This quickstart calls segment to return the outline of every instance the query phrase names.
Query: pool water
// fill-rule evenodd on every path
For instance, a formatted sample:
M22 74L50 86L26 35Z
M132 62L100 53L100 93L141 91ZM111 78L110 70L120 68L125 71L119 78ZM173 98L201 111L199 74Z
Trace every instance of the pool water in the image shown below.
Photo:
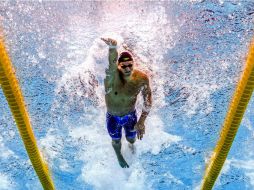
M5 1L0 3L0 21L6 46L13 63L24 97L38 145L49 166L56 189L67 190L99 190L103 189L120 190L162 190L166 189L179 190L199 189L207 162L218 139L221 127L236 85L243 71L249 44L253 36L254 20L254 2L250 1L203 1L135 2L109 1L87 2L39 1L35 2L15 1ZM108 63L107 59L108 49L100 39L102 37L112 37L119 42L119 51L123 51L126 47L133 52L137 68L149 74L153 96L153 107L146 121L146 133L143 140L135 142L137 151L134 156L128 148L125 138L122 139L122 152L131 168L122 170L117 162L105 124L106 120L106 111L103 81ZM33 169L25 150L3 93L0 88L0 190L40 190L42 187ZM251 99L232 147L214 188L216 190L250 190L254 188L254 116L254 94ZM139 116L142 108L142 97L138 96L137 111Z

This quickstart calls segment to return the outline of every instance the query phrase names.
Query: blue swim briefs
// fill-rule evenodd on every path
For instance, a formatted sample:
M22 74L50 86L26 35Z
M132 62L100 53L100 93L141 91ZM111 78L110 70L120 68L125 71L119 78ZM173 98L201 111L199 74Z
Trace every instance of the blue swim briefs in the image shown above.
M122 116L114 116L107 112L106 117L107 129L109 134L113 140L120 140L122 136L122 126L124 129L126 138L135 138L136 134L136 131L133 131L134 129L135 124L137 123L137 119L136 110L134 111L129 113L129 114Z

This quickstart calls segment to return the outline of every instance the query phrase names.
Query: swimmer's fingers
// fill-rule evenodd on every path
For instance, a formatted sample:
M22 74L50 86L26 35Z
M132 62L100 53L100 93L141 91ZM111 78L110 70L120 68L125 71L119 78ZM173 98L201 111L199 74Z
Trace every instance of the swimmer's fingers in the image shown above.
M139 136L140 136L140 140L142 140L144 132L142 131L144 130L141 130Z
M137 136L139 140L142 140L143 136L144 133L145 135L145 127L141 125L138 124L138 123L134 126L134 130L138 131L137 132Z
M104 38L100 38L101 40L105 42L107 40Z
M145 127L142 131L141 135L141 139L142 139L144 134L145 134Z
M140 130L139 133L140 140L142 140L143 136L143 130Z
M137 132L137 136L139 140L142 140L143 136L145 133L145 131L143 130L138 130Z
M137 137L140 141L141 140L140 137L140 133L141 132L137 131Z
M109 42L110 41L106 38L101 38L102 42L103 41L108 45L110 45Z
M112 45L116 46L117 45L117 41L113 39L109 38L101 38L101 40L102 40L108 45Z

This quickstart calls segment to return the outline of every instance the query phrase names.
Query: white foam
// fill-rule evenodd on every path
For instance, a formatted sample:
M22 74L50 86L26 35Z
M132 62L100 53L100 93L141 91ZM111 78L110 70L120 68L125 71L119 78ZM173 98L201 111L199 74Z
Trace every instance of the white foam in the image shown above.
M230 167L233 167L241 169L244 171L246 176L250 178L249 182L252 187L250 188L254 188L254 159L246 159L242 160L236 159L227 159L222 169L222 171L220 175L221 177L221 174L226 174L230 169ZM218 179L220 179L219 177Z
M85 101L82 95L91 100L99 99L97 107L90 106L84 117L86 122L82 125L68 126L70 141L82 148L75 159L83 161L82 175L78 178L93 186L94 189L128 190L133 189L152 189L151 184L147 180L147 175L145 169L141 163L142 155L146 153L158 154L172 144L178 142L182 139L177 136L169 134L164 131L164 125L158 113L159 109L165 105L165 98L164 91L165 79L160 75L164 73L163 55L172 44L170 42L172 31L176 27L169 23L164 7L159 6L151 7L154 11L148 10L147 15L137 14L142 9L121 1L120 5L113 3L102 3L103 9L101 17L103 20L97 28L98 36L92 41L92 45L83 50L86 56L81 64L70 64L66 65L66 71L63 76L58 82L56 90L56 95L63 90L67 98L65 102L68 107L63 109L71 110L73 105L78 101L80 106L84 106ZM122 43L126 43L129 48L135 53L134 58L139 64L138 68L144 69L146 73L149 68L153 73L151 80L151 84L153 92L153 107L149 116L146 122L146 133L142 141L138 140L135 144L136 148L136 154L132 154L128 147L124 136L122 139L122 153L130 167L124 169L119 166L115 153L111 144L111 139L107 133L105 122L105 114L104 91L102 82L97 85L91 85L91 76L89 72L93 74L97 80L105 77L105 69L108 64L108 47L99 39L102 37L110 37L118 40L119 52L123 51ZM76 24L71 26L72 35L72 39L79 39L80 33L78 28L82 26L82 21L75 19ZM138 96L137 109L139 115L142 108L142 97ZM69 57L73 56L72 51L77 49L74 42L70 47ZM84 84L81 88L77 81L77 75ZM168 177L180 183L176 178L169 173ZM128 12L128 15L122 12L122 6L124 6L124 12ZM140 20L144 20L144 23L140 24ZM90 92L96 92L93 94L87 94Z
M130 150L124 137L122 139L122 153L130 167L129 169L122 169L119 165L111 143L111 139L107 133L104 122L106 114L99 110L96 115L97 115L92 124L75 128L70 131L70 137L75 141L80 144L83 148L76 159L82 160L84 163L80 179L91 185L96 189L120 189L127 190L135 188L136 189L148 189L146 180L147 176L143 167L140 161L140 157L145 153L150 152L153 154L159 154L160 151L170 146L170 144L175 143L181 140L181 138L176 136L171 135L163 131L163 124L157 116L153 116L147 120L146 133L143 140L135 142L136 150L136 154L133 155ZM84 141L84 144L80 143Z
M187 116L191 117L193 115L197 113L197 109L201 107L201 105L205 103L206 105L205 114L207 114L213 111L214 104L213 106L210 99L210 95L219 89L219 86L215 84L211 85L212 84L198 83L200 84L190 83L186 82L186 83L182 85L185 87L187 92L190 95L187 99L187 103L184 107L183 109L186 111L187 115Z
M48 131L45 137L40 139L39 142L40 152L42 157L50 167L53 167L53 161L57 159L58 160L59 168L63 171L68 171L70 170L70 166L68 164L67 160L59 156L63 154L64 143L62 137L57 135L53 134L53 129L52 129Z
M3 173L0 173L0 190L9 190L16 189L13 187L15 187L13 179L12 181L9 176Z
M0 136L0 158L3 159L7 159L12 156L15 156L17 159L17 155L11 150L7 148L4 144L2 136Z

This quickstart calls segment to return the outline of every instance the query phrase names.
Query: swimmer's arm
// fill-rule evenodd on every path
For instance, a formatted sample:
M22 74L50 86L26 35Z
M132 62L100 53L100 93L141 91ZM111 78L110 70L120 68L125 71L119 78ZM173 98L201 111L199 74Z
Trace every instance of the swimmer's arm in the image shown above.
M109 65L107 69L106 67L105 73L106 71L106 76L104 80L104 84L105 86L106 92L110 92L110 89L113 83L114 79L117 69L117 61L118 57L117 46L117 41L113 39L109 38L101 38L101 40L105 42L108 45L109 49L108 57Z
M105 70L106 74L106 76L104 80L104 84L106 89L108 89L107 91L110 92L108 91L109 89L107 88L111 88L110 87L113 83L117 69L117 63L116 63L117 61L118 53L116 49L115 48L113 49L109 49L109 53L108 57L109 61L109 67Z
M109 49L108 57L109 63L109 67L106 71L107 75L109 74L113 74L117 69L117 61L118 57L117 46L117 41L113 39L109 38L101 38L101 40L105 42L108 45Z
M117 68L117 63L118 53L116 48L109 48L109 53L108 57L109 61L109 70L115 72Z
M141 116L140 117L139 122L144 123L146 119L148 114L149 114L152 104L152 94L150 86L148 76L147 78L146 76L145 81L142 91L142 95L144 100L144 104L142 110Z

